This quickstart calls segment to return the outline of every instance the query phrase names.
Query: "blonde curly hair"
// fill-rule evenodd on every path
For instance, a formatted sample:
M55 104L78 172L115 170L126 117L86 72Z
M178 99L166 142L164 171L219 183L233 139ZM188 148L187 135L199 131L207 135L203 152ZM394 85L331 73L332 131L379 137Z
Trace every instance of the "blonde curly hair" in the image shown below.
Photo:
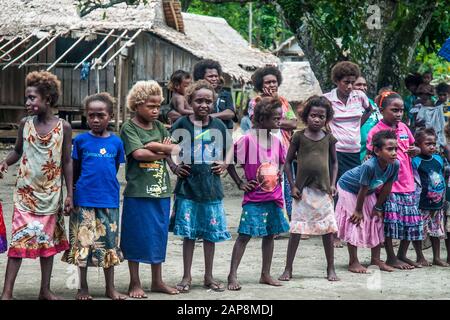
M139 81L135 83L128 93L127 98L127 105L128 109L132 111L136 111L137 106L143 104L149 100L150 96L161 96L161 103L164 99L162 89L156 81L152 80L146 81Z
M43 70L41 71L34 71L27 74L25 81L25 87L35 87L37 91L43 99L47 98L52 108L56 106L58 100L61 93L61 83L57 76L52 73Z

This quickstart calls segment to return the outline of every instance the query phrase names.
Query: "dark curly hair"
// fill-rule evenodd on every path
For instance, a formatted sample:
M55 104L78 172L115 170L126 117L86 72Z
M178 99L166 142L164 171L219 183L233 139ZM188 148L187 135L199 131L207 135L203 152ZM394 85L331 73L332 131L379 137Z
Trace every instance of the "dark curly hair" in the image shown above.
M391 104L391 102L395 99L402 99L401 95L395 92L391 91L385 91L380 94L374 99L375 103L379 106L380 109L384 109Z
M423 79L421 74L417 73L411 73L413 74L408 74L405 78L404 82L406 87L408 88L409 86L414 85L417 87L423 82Z
M387 139L388 140L397 140L397 138L396 134L394 130L383 130L378 132L373 136L371 144L374 148L381 149L384 145Z
M89 104L95 101L99 101L105 103L107 107L107 112L111 115L113 114L114 110L115 98L110 95L109 93L105 92L99 92L101 93L94 94L86 97L83 102L84 108L86 113L87 113L89 106Z
M187 72L183 70L176 70L171 76L170 80L167 86L170 91L174 91L174 89L176 85L180 85L183 81L185 79L190 79L191 77L191 75Z
M300 115L300 117L304 124L306 124L310 112L313 106L314 107L321 107L325 109L326 111L326 123L327 123L332 120L334 113L331 103L328 99L323 96L313 95L306 100L304 104L301 108Z
M361 74L360 69L358 65L352 62L348 61L341 61L334 65L331 71L331 78L334 83L338 82L347 76L353 76L357 79Z
M434 136L436 139L437 137L435 129L430 127L431 128L421 128L417 130L416 131L414 137L416 145L418 145L422 143L427 136Z
M55 75L49 72L41 70L43 71L34 71L27 74L25 81L25 87L35 87L37 91L43 99L48 99L51 107L55 107L59 98L61 94L61 83Z
M435 87L437 95L441 94L450 93L450 85L444 82L440 83Z
M217 97L217 95L214 89L208 81L204 80L200 80L193 83L187 88L186 93L186 100L190 105L195 92L202 89L206 89L210 90L213 94L213 101L215 101Z
M278 98L268 97L263 97L258 99L256 104L254 108L254 113L252 121L254 126L258 129L263 122L263 121L269 119L273 115L275 110L282 107L282 103Z
M279 69L273 66L265 66L267 67L260 68L256 70L253 74L251 78L253 85L256 90L257 91L262 92L263 88L263 78L268 75L273 75L277 78L278 86L280 86L282 82L282 75Z
M194 81L203 80L206 72L206 69L216 69L220 78L222 75L222 69L220 63L217 61L209 59L203 59L205 60L201 60L194 65L193 71L193 75Z

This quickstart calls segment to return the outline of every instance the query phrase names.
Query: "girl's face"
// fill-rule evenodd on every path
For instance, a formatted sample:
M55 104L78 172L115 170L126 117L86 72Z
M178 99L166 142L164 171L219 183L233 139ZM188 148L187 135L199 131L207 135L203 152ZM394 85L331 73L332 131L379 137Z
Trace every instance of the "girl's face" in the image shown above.
M353 89L354 84L356 81L356 77L354 76L345 76L340 80L335 83L340 94L344 96L344 97L348 97Z
M440 92L438 95L438 101L442 103L443 103L447 102L449 94L446 92Z
M49 106L49 102L41 96L42 95L38 92L36 87L27 87L25 91L25 104L26 110L29 115L36 115L44 113L47 111L47 107Z
M374 147L374 152L378 158L383 159L386 163L390 164L394 163L397 158L397 141L393 139L386 139L381 149L375 148Z
M136 115L146 122L152 122L158 119L162 99L160 96L154 95L149 97L149 99L142 104L141 104L136 107Z
M309 129L313 131L318 131L322 129L325 126L327 117L326 110L324 107L317 106L313 106L310 110L310 111L307 118L307 122L306 124Z
M205 119L210 114L214 100L214 95L212 91L208 89L205 88L201 88L203 89L198 90L193 93L193 96L191 102L191 107L193 108L194 114L198 119Z
M418 146L421 150L421 154L426 156L430 156L434 154L436 151L436 137L432 135L426 135L424 139L422 141Z
M402 120L404 109L404 105L402 99L397 98L392 100L391 100L390 104L383 109L382 108L383 119L386 123L391 124L397 124Z
M274 75L273 75L270 74L263 77L263 92L265 91L272 93L270 94L277 93L278 89L278 84L277 77Z
M91 101L87 107L87 112L86 110L87 117L87 121L90 128L94 134L101 134L106 130L110 120L112 116L108 111L108 106L104 102L100 101Z
M185 95L186 90L189 85L191 84L192 80L191 78L183 78L182 82L179 84L175 86L175 91L181 95Z
M269 130L274 129L279 129L280 127L280 121L282 117L282 109L280 108L276 108L278 109L274 109L272 115L269 117L263 120L263 121L261 124L261 129L265 129Z
M220 83L219 72L215 69L206 69L205 72L204 76L204 80L208 81L215 90L219 85Z

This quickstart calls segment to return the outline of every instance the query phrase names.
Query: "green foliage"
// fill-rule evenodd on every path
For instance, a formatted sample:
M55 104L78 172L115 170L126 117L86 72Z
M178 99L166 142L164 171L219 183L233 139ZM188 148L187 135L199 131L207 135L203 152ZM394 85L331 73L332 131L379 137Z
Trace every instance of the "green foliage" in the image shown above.
M436 53L440 48L438 44L434 43L433 45L436 49L436 52L428 53L426 46L419 46L417 52L415 63L411 65L410 71L417 71L421 73L432 70L433 74L433 84L444 82L450 83L450 63L441 57L436 54Z

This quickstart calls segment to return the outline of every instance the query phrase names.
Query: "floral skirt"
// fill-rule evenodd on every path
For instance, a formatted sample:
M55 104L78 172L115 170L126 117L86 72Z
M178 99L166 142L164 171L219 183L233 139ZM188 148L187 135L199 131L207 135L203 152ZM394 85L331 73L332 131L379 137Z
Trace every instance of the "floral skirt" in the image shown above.
M231 235L227 230L226 218L222 200L203 202L199 202L184 198L178 195L176 198L174 207L175 215L174 235L182 236L189 239L194 240L200 238L212 242L220 242L231 239Z
M323 235L337 232L337 225L333 207L334 205L331 196L324 192L314 188L304 187L301 200L293 200L293 208L290 226L290 233L310 235Z
M119 244L119 208L98 208L76 207L75 212L71 214L69 226L69 233L70 249L65 252L62 258L63 261L82 267L94 266L101 267L106 269L120 264L123 260L123 256Z
M444 218L445 211L443 208L438 210L425 210L421 209L420 211L422 215L424 223L424 236L436 237L442 239L446 239L446 233L445 229Z
M14 206L12 225L12 237L8 253L8 257L19 258L29 258L48 257L53 256L60 252L67 250L69 246L65 232L64 219L62 212L50 215L36 215L30 212L22 211Z
M252 236L261 237L283 233L289 231L289 224L285 217L282 209L273 201L268 201L259 203L249 202L243 205L243 209L238 230L238 233Z
M7 249L6 228L4 222L3 216L3 212L1 202L0 204L0 253L4 253Z

